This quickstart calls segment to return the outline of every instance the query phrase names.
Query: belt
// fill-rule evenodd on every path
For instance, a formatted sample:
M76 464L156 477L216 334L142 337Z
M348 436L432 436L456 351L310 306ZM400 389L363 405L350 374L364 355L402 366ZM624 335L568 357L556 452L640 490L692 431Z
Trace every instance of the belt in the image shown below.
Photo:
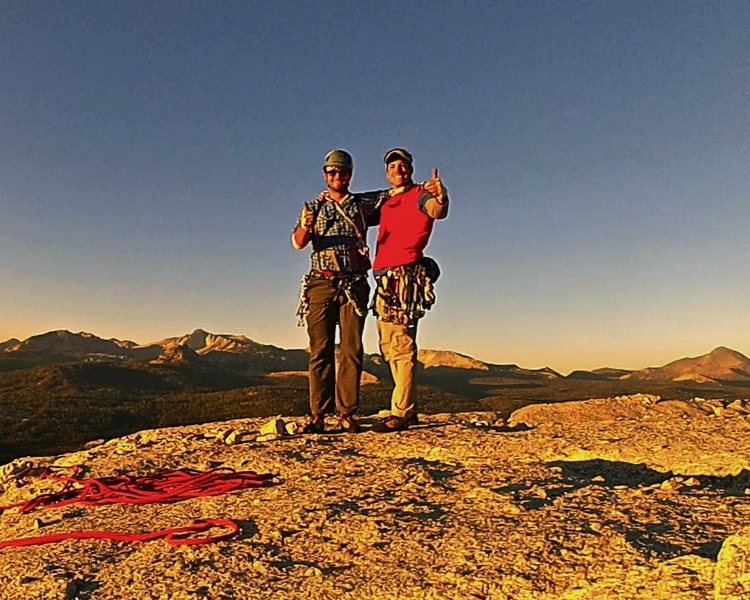
M325 278L331 278L337 276L337 272L333 271L325 270L312 269L311 274L316 277Z
M320 278L331 279L335 278L342 279L348 279L360 277L365 277L367 273L349 273L324 270L312 269L311 271L311 275L316 278Z

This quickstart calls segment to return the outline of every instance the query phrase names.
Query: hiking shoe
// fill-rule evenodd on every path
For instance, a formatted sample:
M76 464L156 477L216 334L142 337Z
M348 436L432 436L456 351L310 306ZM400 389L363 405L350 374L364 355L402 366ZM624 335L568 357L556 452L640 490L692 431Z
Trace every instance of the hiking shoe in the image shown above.
M343 431L347 433L355 434L360 432L361 428L360 424L356 421L353 415L341 415L339 419L340 426Z
M379 421L373 426L372 430L376 432L385 433L397 431L402 431L408 429L411 425L415 425L419 423L416 413L411 414L403 417L392 415Z
M313 416L302 429L302 434L322 434L325 430L325 422L323 417L319 416Z

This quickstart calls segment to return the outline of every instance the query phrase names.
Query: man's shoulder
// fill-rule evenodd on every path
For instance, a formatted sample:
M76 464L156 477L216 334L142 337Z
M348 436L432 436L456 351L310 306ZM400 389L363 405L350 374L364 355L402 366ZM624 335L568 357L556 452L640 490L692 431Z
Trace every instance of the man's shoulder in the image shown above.
M321 192L317 196L306 203L307 205L314 206L318 206L327 202L328 198L325 192Z
M421 207L427 199L432 198L431 194L425 190L419 185L414 185L410 187L397 188L389 190L385 206L392 208L398 207L405 211L409 207L416 205Z
M377 191L359 192L353 195L355 205L368 214L375 214L379 212L383 204L388 198L388 190L379 190Z

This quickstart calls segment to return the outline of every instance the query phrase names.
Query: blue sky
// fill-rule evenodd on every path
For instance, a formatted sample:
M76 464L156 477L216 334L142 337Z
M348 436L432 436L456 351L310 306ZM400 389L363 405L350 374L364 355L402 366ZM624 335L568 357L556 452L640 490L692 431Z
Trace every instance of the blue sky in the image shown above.
M436 306L421 324L420 346L455 350L489 361L559 369L654 366L724 344L750 355L750 237L750 3L744 2L309 2L5 2L0 28L0 340L61 328L145 343L201 327L287 347L305 347L306 333L294 325L299 276L307 269L308 253L293 251L288 236L301 204L321 190L320 162L327 150L343 146L355 156L354 190L386 188L381 161L385 149L402 145L414 153L417 179L439 166L453 202L449 218L436 226L428 252L444 267ZM367 351L377 351L372 322L366 332Z

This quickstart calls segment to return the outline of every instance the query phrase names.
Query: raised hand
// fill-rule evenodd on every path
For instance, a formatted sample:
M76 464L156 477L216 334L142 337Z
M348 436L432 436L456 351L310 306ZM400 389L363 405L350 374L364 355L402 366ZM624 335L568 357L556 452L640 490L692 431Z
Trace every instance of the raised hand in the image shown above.
M445 190L442 184L442 182L439 176L439 172L437 168L434 168L433 170L431 179L427 181L423 184L424 189L433 196L440 201L442 202Z
M313 223L314 215L314 211L313 204L306 201L300 214L299 223L299 227L307 231L311 231Z

